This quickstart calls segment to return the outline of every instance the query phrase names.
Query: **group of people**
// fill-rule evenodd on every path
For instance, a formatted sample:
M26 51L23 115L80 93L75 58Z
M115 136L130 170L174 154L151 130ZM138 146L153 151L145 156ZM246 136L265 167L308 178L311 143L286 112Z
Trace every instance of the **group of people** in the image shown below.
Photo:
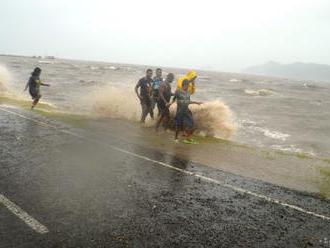
M194 71L189 71L186 76L179 78L176 91L172 94L171 85L175 78L174 73L169 73L163 81L162 70L158 67L156 70L156 75L153 79L153 72L150 68L146 70L146 75L138 81L135 87L135 91L137 96L140 100L142 110L141 117L141 123L144 123L148 113L153 120L154 118L154 110L157 105L158 112L158 119L156 125L156 130L158 130L161 124L166 130L169 126L170 116L170 107L175 101L177 104L177 111L174 119L175 123L175 141L178 142L179 133L182 131L185 138L182 142L191 144L198 143L191 138L194 128L193 116L188 106L192 104L201 104L201 102L191 101L191 96L195 91L195 81L197 77L197 73Z
M156 106L158 110L158 119L156 125L156 130L158 130L161 124L165 129L169 128L170 116L170 107L175 101L177 104L177 111L174 119L175 123L175 141L178 142L179 133L182 131L185 138L182 142L192 144L197 142L191 138L194 129L194 125L192 113L188 106L192 104L201 104L201 102L191 101L191 96L195 91L195 81L197 77L197 73L194 71L189 71L186 76L179 78L176 91L172 94L171 85L175 78L174 73L168 73L164 81L162 75L162 69L158 68L156 71L156 76L152 78L153 74L152 69L147 69L145 77L141 78L135 86L135 91L140 101L142 109L141 118L141 122L144 123L148 113L153 120L154 118L154 110ZM40 79L41 69L37 66L32 73L25 87L24 91L28 89L33 101L31 107L32 110L39 101L41 97L40 90L40 86L51 86L42 82Z

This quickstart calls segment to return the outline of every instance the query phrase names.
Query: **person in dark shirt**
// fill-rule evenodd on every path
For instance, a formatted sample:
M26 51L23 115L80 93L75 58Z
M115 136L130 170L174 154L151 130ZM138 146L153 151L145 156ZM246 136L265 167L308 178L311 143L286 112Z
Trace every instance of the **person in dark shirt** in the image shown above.
M153 111L156 105L157 105L158 112L158 116L162 115L161 114L161 111L159 107L159 101L160 99L159 94L159 90L160 86L163 81L162 73L162 69L161 68L157 68L156 71L156 75L153 79L152 84L152 107Z
M163 123L163 126L166 130L168 127L168 123L170 119L170 114L169 107L172 94L173 95L171 91L171 83L172 83L174 79L174 75L173 73L169 73L166 78L165 81L160 84L159 91L159 97L158 104L160 113L160 117L156 125L156 130L158 130L161 123Z
M28 81L24 90L25 92L29 87L29 92L33 100L31 108L31 110L36 106L39 101L41 97L40 90L40 86L51 86L48 84L42 83L40 79L40 75L42 70L38 67L37 66L31 74L31 76Z
M141 119L141 123L144 123L146 118L149 113L151 117L153 120L154 116L152 106L151 97L152 77L153 72L151 69L147 69L145 77L141 78L138 82L135 87L135 91L140 101L142 109ZM140 92L137 91L140 89Z

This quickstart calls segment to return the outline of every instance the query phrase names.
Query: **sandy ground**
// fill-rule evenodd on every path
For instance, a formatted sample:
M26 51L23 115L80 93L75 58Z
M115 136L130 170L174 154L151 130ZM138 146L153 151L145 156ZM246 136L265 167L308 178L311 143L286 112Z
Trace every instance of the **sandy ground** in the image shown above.
M145 134L151 131L139 128L140 133L115 121L108 123L94 122L85 127L72 126L25 110L0 106L0 194L20 208L20 212L0 199L0 247L310 247L330 247L330 202L310 193L299 191L260 180L257 172L255 178L240 176L233 170L219 169L219 164L226 165L225 160L206 166L196 159L194 148L189 149L180 144L177 148L177 153L173 152L173 145L167 153L162 149L170 140L163 139L155 145L152 134L145 139ZM38 221L48 231L41 233L31 228L31 219ZM21 220L22 211L26 212L30 218ZM251 153L251 157L262 156ZM210 161L218 158L209 156ZM249 159L245 159L247 164L251 163Z

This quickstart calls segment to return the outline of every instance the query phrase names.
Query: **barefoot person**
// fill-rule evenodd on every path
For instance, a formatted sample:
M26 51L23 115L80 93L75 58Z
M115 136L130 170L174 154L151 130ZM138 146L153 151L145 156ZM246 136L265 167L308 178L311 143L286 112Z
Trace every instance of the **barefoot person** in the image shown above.
M190 98L189 85L189 81L187 80L183 80L182 85L182 89L176 91L175 96L172 102L172 104L175 100L177 103L177 110L175 118L176 131L175 132L175 141L178 142L178 136L180 131L184 132L186 137L183 141L183 142L188 144L192 144L197 143L191 137L193 133L193 129L194 125L192 113L189 108L189 105L194 104L198 104L199 106L202 102L191 101Z
M149 113L152 119L154 118L152 107L151 104L151 90L152 76L153 72L151 69L147 69L145 77L141 78L138 82L135 87L135 91L137 95L140 100L142 110L141 117L141 123L144 123L146 118ZM140 88L140 94L138 91Z
M25 92L29 87L29 92L33 100L31 108L31 110L36 106L39 101L41 97L40 90L40 86L51 86L48 84L42 83L40 79L41 69L38 67L36 67L33 72L32 72L28 82L24 90Z
M160 113L160 117L156 125L156 129L157 131L161 123L163 123L163 126L166 130L168 127L168 125L170 117L170 113L169 109L171 96L172 96L171 87L171 83L172 83L174 79L174 75L173 73L169 73L166 78L165 81L160 84L159 91L159 97L158 104Z

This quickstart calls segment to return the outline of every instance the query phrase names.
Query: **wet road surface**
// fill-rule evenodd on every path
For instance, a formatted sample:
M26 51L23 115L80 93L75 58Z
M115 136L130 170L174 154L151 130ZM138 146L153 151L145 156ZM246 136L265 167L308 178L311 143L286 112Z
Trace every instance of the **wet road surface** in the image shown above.
M48 232L40 233L32 228L1 201L0 206L0 247L248 247L330 247L330 202L311 195L214 169L117 138L116 130L108 130L112 138L100 135L89 130L79 129L27 111L0 106L0 193L35 220L47 228Z

